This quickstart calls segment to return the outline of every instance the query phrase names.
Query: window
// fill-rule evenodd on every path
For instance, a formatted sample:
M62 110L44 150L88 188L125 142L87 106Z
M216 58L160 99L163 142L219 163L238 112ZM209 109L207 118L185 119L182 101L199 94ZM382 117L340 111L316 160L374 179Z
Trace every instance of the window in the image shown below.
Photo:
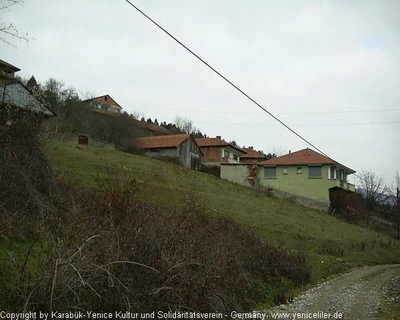
M331 166L329 170L329 179L336 179L337 177L337 171L335 166Z
M322 166L309 166L309 178L321 178L322 176Z
M267 178L276 178L276 167L264 167L264 177Z
M237 155L233 154L233 159L236 161L240 160L239 159Z
M302 167L297 167L297 174L302 174Z
M288 168L286 167L284 167L282 172L284 176L285 175L288 175Z
M223 157L225 157L229 158L230 152L226 150L223 150Z

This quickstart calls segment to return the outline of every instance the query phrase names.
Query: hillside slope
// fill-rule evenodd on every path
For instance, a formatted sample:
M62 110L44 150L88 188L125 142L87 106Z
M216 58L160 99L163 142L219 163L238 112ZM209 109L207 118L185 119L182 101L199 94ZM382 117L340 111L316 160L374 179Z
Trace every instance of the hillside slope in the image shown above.
M282 245L294 250L308 252L313 269L312 282L317 282L322 278L356 265L392 263L400 262L400 246L399 242L382 234L348 223L322 212L307 208L287 200L272 197L266 194L219 179L213 176L188 170L177 165L149 158L125 153L115 150L97 147L77 147L76 143L52 141L46 145L46 152L55 169L61 174L71 171L77 182L87 186L96 186L95 178L106 162L118 164L122 170L132 174L145 183L141 196L152 202L167 204L176 202L184 198L189 194L194 193L199 203L205 207L210 213L228 215L232 217L238 222L252 227L270 243Z

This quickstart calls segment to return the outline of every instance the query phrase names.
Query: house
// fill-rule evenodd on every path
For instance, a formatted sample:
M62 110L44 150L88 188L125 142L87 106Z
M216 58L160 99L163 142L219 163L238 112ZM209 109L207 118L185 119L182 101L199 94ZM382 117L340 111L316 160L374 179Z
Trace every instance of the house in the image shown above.
M239 148L246 153L240 156L240 163L221 163L220 174L221 179L227 180L238 184L250 187L255 187L257 175L258 163L266 160L269 158L264 154L255 150L252 146L247 147Z
M249 146L250 147L246 148L247 147L239 148L246 153L240 156L240 163L255 164L268 159L266 155L253 149L253 146Z
M8 105L9 106L19 108L48 117L54 117L55 113L38 98L37 96L15 77L15 72L19 71L20 69L0 59L0 103L1 109Z
M157 158L177 158L181 164L186 167L195 170L199 170L201 166L201 161L202 153L194 138L189 134L179 134L175 135L167 135L143 137L135 139L133 143L136 148L143 150L146 156Z
M203 160L203 164L210 167L213 166L219 166L223 163L240 163L240 158L245 152L241 150L241 149L230 144L221 138L221 136L217 136L214 138L199 138L195 140L197 144L204 155Z
M0 59L0 77L5 78L12 78L12 80L15 76L15 72L17 72L21 70L7 62Z
M105 95L82 101L88 103L95 108L96 111L104 113L108 113L112 114L121 112L122 108L110 95L107 94Z
M317 207L326 209L329 205L331 195L338 190L345 192L355 192L355 186L347 181L348 176L356 172L355 171L326 156L323 155L311 149L307 148L294 152L289 152L288 154L258 163L257 181L256 183L258 187L268 189L276 194L296 198L296 197L302 202Z

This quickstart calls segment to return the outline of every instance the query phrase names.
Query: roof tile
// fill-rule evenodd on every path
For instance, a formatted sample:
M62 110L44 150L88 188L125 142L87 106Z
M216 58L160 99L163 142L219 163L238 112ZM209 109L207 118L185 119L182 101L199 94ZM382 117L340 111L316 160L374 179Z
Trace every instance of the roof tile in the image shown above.
M311 149L307 148L278 157L273 158L259 163L261 165L291 165L314 164L336 164L337 162Z
M177 147L190 137L190 135L188 134L178 134L176 135L171 135L155 136L138 138L134 140L134 144L139 148L144 149L166 148Z
M242 151L246 152L246 154L244 154L240 157L241 159L246 158L256 158L265 159L266 157L267 156L257 151L250 148L241 148Z

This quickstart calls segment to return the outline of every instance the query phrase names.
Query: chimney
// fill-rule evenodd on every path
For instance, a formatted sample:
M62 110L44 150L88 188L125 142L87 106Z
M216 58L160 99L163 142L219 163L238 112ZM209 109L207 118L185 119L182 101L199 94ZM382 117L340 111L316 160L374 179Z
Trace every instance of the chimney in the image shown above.
M216 136L217 139L221 139L221 136Z
M291 155L291 150L289 150L289 155Z
M253 150L253 146L249 146L249 149Z

